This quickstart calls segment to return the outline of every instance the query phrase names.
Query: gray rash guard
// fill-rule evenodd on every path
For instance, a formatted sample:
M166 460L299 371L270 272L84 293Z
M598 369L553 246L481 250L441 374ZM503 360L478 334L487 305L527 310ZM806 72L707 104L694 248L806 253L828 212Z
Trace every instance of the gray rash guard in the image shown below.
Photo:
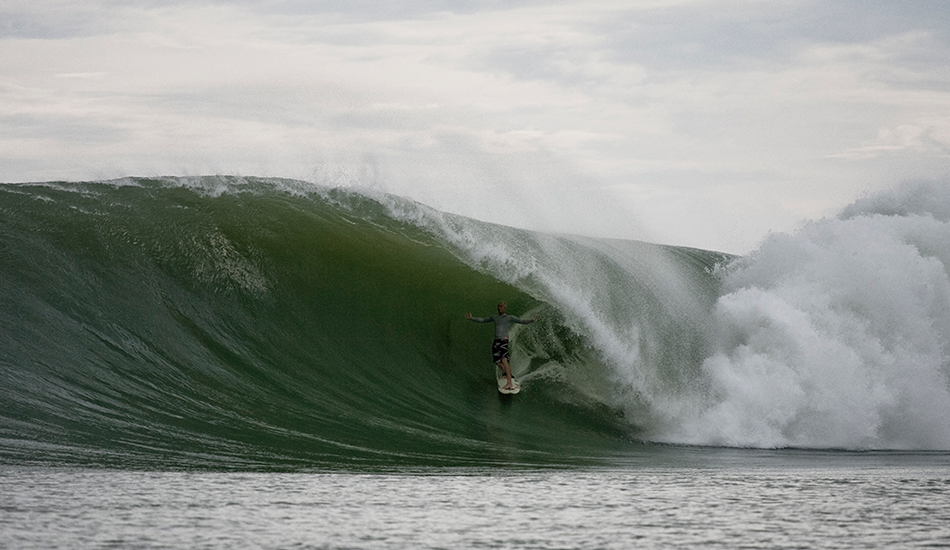
M522 324L531 324L534 320L522 320L514 316L506 314L495 314L485 318L471 317L470 320L479 323L494 322L495 339L504 339L508 338L511 325L515 323Z

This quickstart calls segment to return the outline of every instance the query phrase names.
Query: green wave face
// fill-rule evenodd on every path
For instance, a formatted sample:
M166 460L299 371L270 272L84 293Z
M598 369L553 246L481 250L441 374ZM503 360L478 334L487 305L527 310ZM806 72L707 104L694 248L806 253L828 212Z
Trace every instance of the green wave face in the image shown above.
M270 468L378 464L576 463L624 453L652 413L649 396L633 396L643 414L617 405L616 396L646 385L618 379L607 366L628 353L647 354L658 364L678 366L650 376L673 391L702 354L702 338L674 309L707 307L715 293L669 305L660 300L669 281L650 271L631 277L617 259L638 251L680 266L702 286L713 282L704 271L718 256L697 251L667 250L637 243L590 241L540 235L447 215L398 198L366 196L289 181L201 178L186 180L131 179L101 183L0 186L0 284L3 288L0 346L0 451L6 460L158 467ZM511 314L542 319L514 331L512 364L525 389L512 399L497 394L490 354L491 327L467 322L462 314L489 315L499 299L507 300ZM604 282L583 281L580 288L613 287L598 320L571 304L569 290L558 286L579 265L595 265ZM658 339L644 333L613 350L596 347L597 327L623 325L651 315L651 330L676 334ZM558 264L562 254L574 255L572 264ZM652 342L655 349L639 349L641 342Z
M949 449L950 443L950 186L916 185L860 201L838 218L812 223L794 235L774 234L748 257L642 243L531 232L446 214L400 197L325 188L297 181L210 177L61 184L0 185L0 461L155 467L266 469L420 465L566 464L611 462L641 455L644 442L755 448ZM512 331L512 367L523 388L516 397L498 395L490 352L492 326L468 322L463 315L489 316L500 299L508 301L510 314L540 320Z

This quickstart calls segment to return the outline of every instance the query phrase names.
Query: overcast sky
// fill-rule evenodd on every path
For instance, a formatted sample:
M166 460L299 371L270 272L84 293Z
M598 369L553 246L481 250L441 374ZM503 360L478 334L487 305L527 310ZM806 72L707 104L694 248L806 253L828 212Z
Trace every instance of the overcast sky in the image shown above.
M367 186L407 196L438 208L509 225L552 231L639 239L740 253L748 252L770 231L791 231L803 221L830 215L861 196L910 179L946 179L950 171L950 0L777 0L471 1L333 0L188 1L0 0L0 181L90 180L127 176L226 174L287 177L332 184Z

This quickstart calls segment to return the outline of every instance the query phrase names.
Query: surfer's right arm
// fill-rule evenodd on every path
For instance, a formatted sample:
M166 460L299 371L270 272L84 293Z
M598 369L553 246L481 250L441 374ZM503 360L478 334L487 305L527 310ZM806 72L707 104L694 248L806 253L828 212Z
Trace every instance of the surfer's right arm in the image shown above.
M485 318L475 317L470 313L466 313L465 316L466 319L479 323L486 323L492 321L491 317Z

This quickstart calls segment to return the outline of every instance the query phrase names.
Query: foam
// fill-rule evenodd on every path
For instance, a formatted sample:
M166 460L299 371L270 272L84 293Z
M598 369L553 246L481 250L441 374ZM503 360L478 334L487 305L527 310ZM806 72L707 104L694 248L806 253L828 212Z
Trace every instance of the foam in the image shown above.
M715 351L702 365L708 389L691 404L682 404L674 420L656 430L660 439L683 443L759 447L794 447L950 449L950 360L950 192L946 186L925 183L905 185L878 196L864 198L845 209L840 217L811 223L795 234L772 234L754 253L735 262L724 279L724 292L715 306Z
M435 233L467 264L511 284L552 306L563 326L586 341L593 353L583 363L563 367L606 376L613 390L598 397L624 412L640 438L673 443L767 448L784 447L863 449L950 449L950 186L934 182L917 182L864 198L845 208L839 216L810 223L794 234L771 234L756 251L722 268L718 297L709 294L709 276L656 245L541 234L460 218L401 200L387 205L394 216ZM557 342L536 342L539 353Z

